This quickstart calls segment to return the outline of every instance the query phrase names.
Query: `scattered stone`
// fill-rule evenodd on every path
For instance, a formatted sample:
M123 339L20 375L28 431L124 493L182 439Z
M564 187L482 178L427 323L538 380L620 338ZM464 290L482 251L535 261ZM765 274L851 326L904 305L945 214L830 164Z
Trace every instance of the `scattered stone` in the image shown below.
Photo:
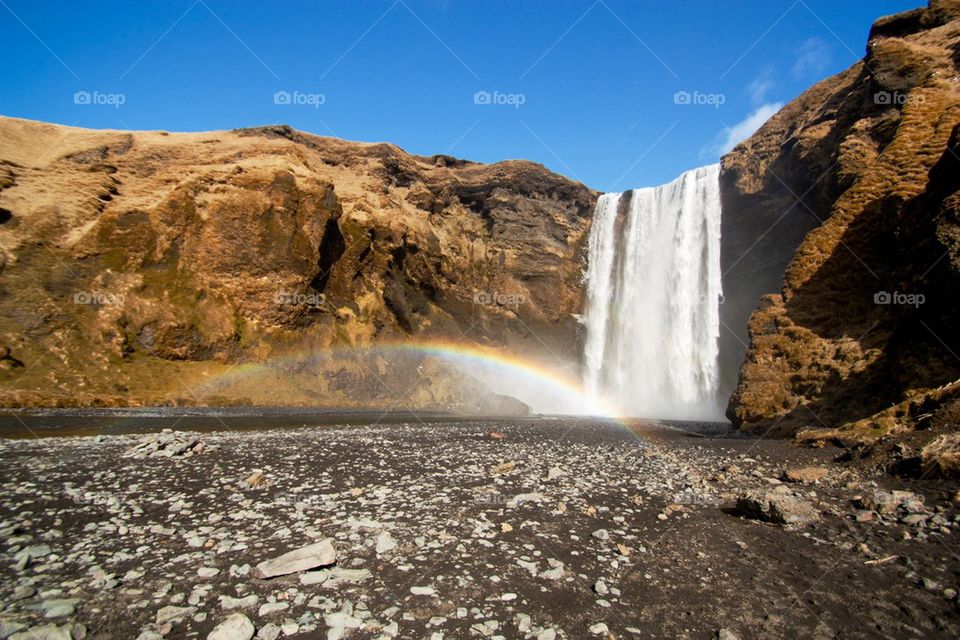
M376 553L380 555L391 551L397 547L397 543L388 531L383 531L377 536L376 547Z
M878 490L866 496L855 500L856 504L862 509L874 511L883 515L892 514L901 508L908 513L918 513L926 511L922 498L911 492L903 491L894 491L890 492Z
M279 612L287 610L290 605L286 602L274 602L261 605L258 611L258 617L264 617Z
M146 434L140 437L135 445L130 448L125 455L137 459L142 459L152 457L187 457L201 452L209 448L200 439L196 434L177 432L166 429L158 434Z
M155 618L155 623L158 627L168 623L178 622L195 611L195 607L187 607L165 606L158 611Z
M16 563L16 568L21 571L28 567L33 560L50 555L52 552L50 545L43 544L28 546L14 554L14 559Z
M281 631L281 627L273 623L268 623L259 630L256 637L259 640L276 640L280 635Z
M197 573L198 577L203 578L210 578L215 576L219 574L220 570L214 567L200 567Z
M606 636L609 632L609 627L603 622L594 624L589 627L589 632L594 635L599 635Z
M783 473L782 479L788 482L807 484L813 484L817 483L828 475L829 471L823 467L800 467L788 469Z
M433 586L414 586L410 588L410 592L414 595L429 596L433 596L436 592Z
M246 485L252 488L261 488L269 485L270 483L264 473L260 470L255 470L242 482Z
M301 585L306 586L321 584L325 582L330 576L330 569L320 569L322 570L301 573L299 576L299 581Z
M52 624L42 626L31 628L23 631L19 631L10 636L8 640L81 640L86 637L87 632L86 627L80 624L71 624L60 626Z
M367 569L349 569L338 567L333 567L330 571L328 577L323 583L323 587L328 588L335 588L343 584L350 584L362 582L372 577L372 573Z
M596 539L604 541L609 540L609 532L605 529L599 529L594 531L591 535Z
M259 599L257 595L251 593L250 595L240 598L233 597L228 595L221 595L219 598L222 610L227 610L251 608L256 605Z
M45 600L40 603L39 608L44 611L44 617L49 619L73 615L78 599L55 599Z
M496 465L491 468L489 472L493 475L503 475L507 474L511 472L515 469L517 465L517 461L508 461Z
M15 633L26 628L26 625L21 623L10 621L0 620L0 640L5 640L10 636Z
M736 503L736 508L739 513L748 518L785 525L805 524L819 519L819 514L810 501L792 495L788 492L782 491L785 487L778 487L771 490L753 490L741 493L738 497Z
M264 579L331 565L336 561L336 552L332 543L332 539L328 539L291 551L273 559L262 562L253 569L252 574L255 578Z
M239 613L233 613L225 620L216 626L212 632L207 636L207 640L250 640L254 637L255 628L253 624L246 615Z
M558 580L563 578L565 573L565 566L563 562L553 559L548 559L548 563L551 568L540 573L539 577L548 580Z
M32 585L22 585L15 588L9 599L11 602L15 602L29 598L33 596L37 593L37 589Z

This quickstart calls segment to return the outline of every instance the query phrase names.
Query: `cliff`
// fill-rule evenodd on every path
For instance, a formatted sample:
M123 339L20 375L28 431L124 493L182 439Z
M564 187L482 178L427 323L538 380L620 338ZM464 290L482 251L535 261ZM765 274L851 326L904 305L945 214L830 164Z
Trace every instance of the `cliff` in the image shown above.
M830 438L847 443L879 443L921 427L928 437L956 428L954 398L960 390L960 298L960 228L958 224L960 154L960 1L933 0L929 7L881 19L871 29L865 58L844 72L813 86L723 159L724 246L723 259L727 296L721 315L730 329L722 346L727 364L746 352L727 414L741 429L760 433L795 434L804 440ZM761 301L746 324L747 310ZM749 335L732 335L747 325Z
M597 194L536 164L518 160L485 165L443 156L417 157L389 144L362 144L308 135L283 126L205 133L95 131L0 117L0 402L9 406L75 404L282 404L338 406L402 405L455 409L477 403L477 382L430 362L375 349L399 341L441 340L503 345L521 354L575 356L583 245ZM496 407L511 406L494 396Z

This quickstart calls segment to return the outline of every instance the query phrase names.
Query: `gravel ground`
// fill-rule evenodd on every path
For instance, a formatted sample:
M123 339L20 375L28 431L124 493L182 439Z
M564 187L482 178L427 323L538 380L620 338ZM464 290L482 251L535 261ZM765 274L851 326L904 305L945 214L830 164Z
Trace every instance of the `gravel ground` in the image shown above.
M890 478L862 478L854 468L830 463L837 451L797 449L786 443L680 432L659 424L623 425L574 420L428 422L236 432L144 434L0 440L0 638L206 638L220 624L219 638L304 638L847 638L959 637L956 487L932 481L905 486ZM252 577L257 563L329 538L337 553L334 566L264 579ZM799 506L807 517L790 524L766 523ZM760 510L745 518L744 492L761 501ZM790 482L782 481L793 468L807 468Z

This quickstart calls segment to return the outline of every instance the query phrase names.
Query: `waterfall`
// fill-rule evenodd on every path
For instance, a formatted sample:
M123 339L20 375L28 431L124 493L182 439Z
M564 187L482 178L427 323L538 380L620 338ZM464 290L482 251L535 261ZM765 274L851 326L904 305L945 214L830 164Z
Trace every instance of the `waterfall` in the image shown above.
M585 310L584 383L590 393L617 406L631 416L685 419L718 419L721 415L717 396L718 374L719 302L721 297L719 164L688 171L666 185L600 196L589 238Z

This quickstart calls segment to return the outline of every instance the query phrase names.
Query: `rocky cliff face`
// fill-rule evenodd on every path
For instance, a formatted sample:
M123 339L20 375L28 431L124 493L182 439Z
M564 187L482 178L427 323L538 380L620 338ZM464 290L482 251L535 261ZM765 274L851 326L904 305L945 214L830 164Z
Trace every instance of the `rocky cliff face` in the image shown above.
M850 69L811 88L723 159L724 243L723 254L727 298L721 316L732 331L725 336L724 351L728 364L748 347L727 415L745 430L872 441L937 422L937 410L948 407L960 384L960 298L960 194L960 1L932 0L929 7L879 20L871 30L865 59ZM749 320L749 335L734 335L745 324L746 310L762 298Z
M520 353L575 354L583 246L596 193L522 160L483 165L443 156L415 157L392 145L351 143L276 127L193 134L93 131L4 118L0 120L0 354L0 401L6 404L223 404L230 403L347 405L400 402L405 406L456 408L477 400L476 384L431 362L397 362L394 355L364 348L401 340L438 339L505 345Z

